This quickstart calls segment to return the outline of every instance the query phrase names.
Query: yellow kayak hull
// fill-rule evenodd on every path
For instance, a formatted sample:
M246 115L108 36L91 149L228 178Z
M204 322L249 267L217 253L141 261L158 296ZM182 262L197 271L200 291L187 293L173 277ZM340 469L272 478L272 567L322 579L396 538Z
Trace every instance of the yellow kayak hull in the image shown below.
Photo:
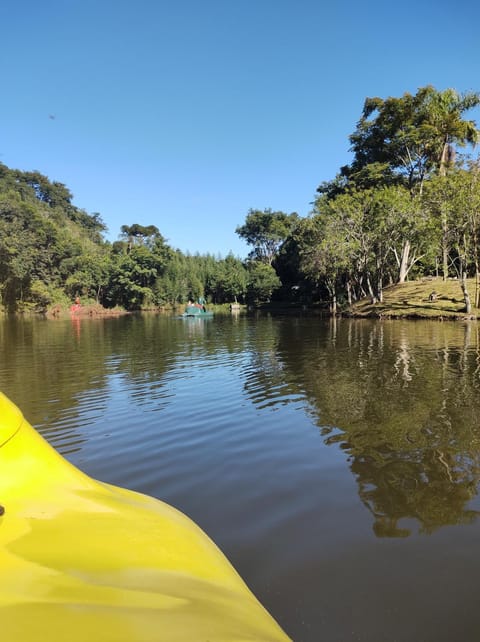
M200 528L180 512L159 500L93 480L65 460L33 429L14 405L0 392L0 514L0 639L4 642L243 642L284 642L289 639L256 599L222 553Z

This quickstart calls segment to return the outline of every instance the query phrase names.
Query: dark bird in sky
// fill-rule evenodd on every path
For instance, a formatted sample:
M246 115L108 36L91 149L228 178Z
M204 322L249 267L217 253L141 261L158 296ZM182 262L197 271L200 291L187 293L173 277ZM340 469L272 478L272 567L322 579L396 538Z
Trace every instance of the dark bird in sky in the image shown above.
M49 119L54 120L55 120L55 115L51 114L49 114Z

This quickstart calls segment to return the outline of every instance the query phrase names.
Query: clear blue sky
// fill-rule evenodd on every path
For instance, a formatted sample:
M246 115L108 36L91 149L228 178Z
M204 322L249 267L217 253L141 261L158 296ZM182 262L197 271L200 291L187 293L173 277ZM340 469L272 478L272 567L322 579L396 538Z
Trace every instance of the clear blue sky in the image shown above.
M98 211L109 228L108 238L115 241L123 224L155 224L171 246L183 251L246 256L248 249L235 233L250 208L269 208L308 215L319 182L333 178L341 165L350 161L348 136L354 130L366 96L397 96L430 83L438 89L480 90L479 4L475 1L407 0L401 3L376 0L372 2L305 0L25 0L1 3L0 32L2 93L0 103L0 161L13 168L38 171L67 185L74 195L74 203L91 213Z

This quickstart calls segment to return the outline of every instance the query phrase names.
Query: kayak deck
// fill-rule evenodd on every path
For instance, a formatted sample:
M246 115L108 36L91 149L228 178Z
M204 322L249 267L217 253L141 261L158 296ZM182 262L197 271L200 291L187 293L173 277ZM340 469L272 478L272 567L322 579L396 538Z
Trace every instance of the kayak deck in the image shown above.
M93 480L62 458L28 423L17 408L0 392L0 505L5 509L0 518L0 565L2 572L0 603L3 613L1 638L6 642L30 642L35 639L56 642L193 642L237 642L241 641L284 642L289 639L256 599L222 553L200 528L179 511L159 500Z

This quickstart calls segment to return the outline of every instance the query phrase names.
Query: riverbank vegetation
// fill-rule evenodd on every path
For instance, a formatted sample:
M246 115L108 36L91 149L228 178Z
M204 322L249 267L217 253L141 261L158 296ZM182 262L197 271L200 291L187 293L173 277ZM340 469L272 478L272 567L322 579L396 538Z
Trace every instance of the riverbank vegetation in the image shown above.
M339 169L337 176L319 186L309 217L279 211L251 209L235 231L252 249L246 261L234 256L187 255L169 245L156 225L123 224L117 242L105 241L105 226L99 213L90 214L73 205L70 190L60 182L52 182L38 171L24 172L0 164L0 296L4 311L44 311L55 306L67 306L75 297L108 308L122 307L127 310L174 307L192 298L204 297L209 304L256 303L274 300L305 306L326 303L331 313L382 314L387 300L395 290L404 302L414 300L405 284L436 278L435 289L442 290L447 283L456 293L438 297L433 290L425 308L425 292L418 308L432 312L477 315L480 305L480 160L468 152L480 139L475 121L467 119L467 112L480 105L480 93L460 94L451 88L441 92L429 86L396 98L367 98L357 126L350 139L353 162ZM402 304L415 317L414 305Z

